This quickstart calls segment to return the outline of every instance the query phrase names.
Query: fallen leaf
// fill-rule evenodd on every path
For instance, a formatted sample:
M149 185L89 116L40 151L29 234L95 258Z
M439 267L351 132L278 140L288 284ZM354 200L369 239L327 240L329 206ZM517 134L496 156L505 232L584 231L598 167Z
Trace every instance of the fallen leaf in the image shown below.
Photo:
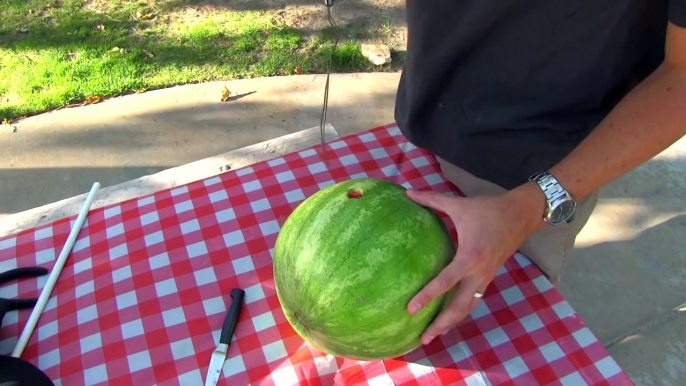
M228 87L224 86L222 91L221 102L227 102L231 94L231 92L226 88Z
M0 95L0 103L8 103L6 104L12 103L16 103L20 100L20 95L18 94L7 94L3 95Z
M136 13L136 18L138 18L140 20L151 20L155 18L155 16L153 12L151 11L144 11L138 10Z
M137 89L136 92L136 94L138 94L142 93L146 91L146 89Z
M177 42L179 43L183 42L182 41L181 37L177 37Z
M114 47L107 53L110 55L114 55L121 54L125 53L125 49L123 48L118 47Z
M101 97L99 96L92 96L88 98L87 98L83 105L88 105L97 103L100 101Z
M153 58L154 56L154 55L146 50L142 50L143 57L144 59Z
M295 67L294 72L296 72L294 73L298 75L302 74L302 72L301 67Z
M105 27L103 24L100 24L95 27L101 31L104 31Z

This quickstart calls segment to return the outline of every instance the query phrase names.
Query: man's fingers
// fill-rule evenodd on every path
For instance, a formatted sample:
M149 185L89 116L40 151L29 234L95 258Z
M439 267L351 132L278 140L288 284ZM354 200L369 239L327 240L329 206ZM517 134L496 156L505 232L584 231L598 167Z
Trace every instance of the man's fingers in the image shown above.
M428 304L434 299L442 295L453 287L464 274L464 264L459 260L454 260L449 264L443 270L418 293L413 298L408 305L408 310L412 315Z
M467 248L462 248L457 251L455 258L432 280L418 293L412 298L408 305L408 309L409 313L414 314L427 305L434 299L442 295L452 288L464 277L468 274L474 263L474 259L470 259Z
M461 281L456 293L448 307L440 314L424 332L421 338L424 345L428 344L437 336L443 334L469 314L478 303L478 299L474 298L474 294L477 289L476 279L472 277L467 277Z
M433 208L434 209L445 212L447 208L451 202L451 198L454 198L438 192L432 191L423 191L407 190L407 196L412 200L421 205Z

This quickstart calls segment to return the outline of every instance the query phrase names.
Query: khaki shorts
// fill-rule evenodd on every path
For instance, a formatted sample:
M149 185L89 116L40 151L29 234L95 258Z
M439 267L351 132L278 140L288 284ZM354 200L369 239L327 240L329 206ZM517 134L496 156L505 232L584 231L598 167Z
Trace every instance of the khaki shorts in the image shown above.
M549 226L533 234L520 248L520 252L528 257L533 263L537 265L554 285L559 285L565 263L571 253L575 243L576 237L587 222L598 201L598 191L588 197L578 204L573 220L568 224L556 226ZM467 196L486 196L499 195L507 191L503 188L486 180L478 178L464 170L442 159L438 158L444 176L457 187Z

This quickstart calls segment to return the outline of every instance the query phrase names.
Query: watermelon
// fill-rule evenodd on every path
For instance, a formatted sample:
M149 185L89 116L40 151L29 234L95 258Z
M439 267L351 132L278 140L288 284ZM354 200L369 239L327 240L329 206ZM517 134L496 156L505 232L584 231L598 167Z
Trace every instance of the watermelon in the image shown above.
M434 211L418 204L408 198L404 187L386 180L369 178L344 181L321 189L299 204L286 220L277 237L273 255L275 287L285 317L300 337L319 350L334 356L359 360L376 360L396 357L408 353L421 345L420 336L441 310L445 299L440 297L412 316L407 310L408 302L453 259L455 246L443 221Z

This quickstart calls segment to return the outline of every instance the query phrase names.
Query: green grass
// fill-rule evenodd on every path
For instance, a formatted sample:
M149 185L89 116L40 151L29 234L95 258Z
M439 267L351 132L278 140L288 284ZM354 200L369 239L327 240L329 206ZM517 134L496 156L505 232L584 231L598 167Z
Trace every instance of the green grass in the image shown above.
M291 74L298 68L302 73L325 72L333 37L332 31L325 30L306 37L302 31L279 25L268 13L227 11L207 13L195 18L185 18L181 1L165 0L154 2L115 0L89 2L82 0L0 0L0 121L36 114L64 106L81 103L94 96L103 98L146 90L204 81ZM365 71L373 68L361 55L358 41L340 41L333 62L333 71Z

